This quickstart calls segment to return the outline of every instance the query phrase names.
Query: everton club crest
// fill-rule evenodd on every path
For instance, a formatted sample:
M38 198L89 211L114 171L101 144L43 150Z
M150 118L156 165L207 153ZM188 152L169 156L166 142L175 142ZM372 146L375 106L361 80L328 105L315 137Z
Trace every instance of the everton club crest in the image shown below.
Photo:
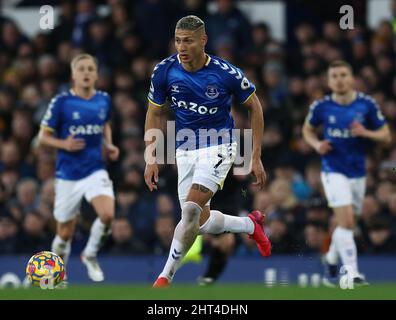
M218 89L217 86L213 85L208 85L205 94L208 98L213 99L217 98L219 95Z

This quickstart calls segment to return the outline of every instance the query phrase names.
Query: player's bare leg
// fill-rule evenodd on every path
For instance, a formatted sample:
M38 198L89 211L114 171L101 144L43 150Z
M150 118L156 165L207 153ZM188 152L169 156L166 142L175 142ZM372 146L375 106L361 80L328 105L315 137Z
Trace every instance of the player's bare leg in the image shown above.
M194 242L199 232L202 209L205 205L213 196L213 192L204 186L197 184L193 184L190 190L186 200L182 207L182 218L175 228L174 235L168 259L162 272L153 286L156 287L165 287L171 282L176 271L181 264L182 259Z
M51 247L51 251L55 253L63 259L65 267L65 274L63 282L56 287L59 289L63 289L67 288L68 284L67 279L68 279L67 272L67 264L71 251L71 245L72 239L74 234L77 221L77 218L73 218L72 220L65 222L60 223L59 221L57 224L57 233L52 243Z
M364 280L358 271L357 254L356 246L353 234L355 226L355 218L352 204L333 208L335 216L337 222L337 226L333 233L330 248L325 257L327 263L335 267L338 263L338 259L341 258L342 264L348 267L348 272L352 272L352 276L355 280L356 284L363 284ZM333 273L331 276L335 276Z
M261 212L257 211L252 212L248 217L236 217L224 214L216 210L210 210L209 206L205 206L207 202L212 198L213 192L204 186L197 184L193 184L190 190L182 209L182 219L176 227L171 247L171 251L164 269L155 283L153 287L163 287L168 285L172 281L174 274L180 265L182 259L194 242L197 235L206 233L213 234L221 234L226 232L235 233L247 233L255 240L260 252L264 256L269 256L271 251L271 245L263 230L264 217Z
M98 216L92 225L89 239L81 255L81 260L86 266L90 279L96 282L104 281L104 275L97 261L97 253L111 232L111 223L114 217L115 206L113 198L108 196L97 196L90 201Z

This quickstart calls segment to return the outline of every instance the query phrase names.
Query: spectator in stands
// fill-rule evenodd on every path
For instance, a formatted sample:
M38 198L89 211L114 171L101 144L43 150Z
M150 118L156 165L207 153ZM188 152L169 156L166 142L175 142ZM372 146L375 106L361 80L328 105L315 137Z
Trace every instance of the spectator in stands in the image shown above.
M310 222L305 226L304 233L304 244L300 250L301 253L306 254L320 254L322 246L326 238L326 227L321 223L314 222Z
M396 235L396 192L394 192L389 196L387 206L387 215L389 216L390 224L392 229L392 233L395 237Z
M18 182L16 189L16 198L11 201L9 207L13 217L17 221L21 222L24 218L28 212L35 210L38 206L38 185L35 180L30 178L26 178Z
M366 253L373 254L396 254L396 237L392 234L389 220L387 218L380 216L376 216L371 220L368 231L369 241L368 247L366 249Z
M0 216L0 255L9 255L17 253L18 230L17 224L10 218L5 216Z
M60 12L58 17L56 21L56 25L54 29L50 34L49 38L50 50L53 54L56 53L59 47L62 42L68 42L72 40L72 36L73 32L76 7L73 0L61 0L59 8Z
M169 251L170 246L173 238L173 233L175 226L175 219L173 215L167 214L158 215L155 221L155 228L156 240L153 246L155 254L160 255L166 255Z
M14 170L6 170L1 173L1 183L3 184L5 191L7 200L9 200L14 194L15 193L17 184L20 177L18 171Z
M119 3L112 6L111 9L110 19L112 32L118 40L122 41L128 34L133 34L136 29L136 21L130 17L130 13L123 4Z
M141 0L136 1L134 18L136 19L137 27L145 45L147 54L152 58L157 58L162 56L166 56L168 41L173 35L174 30L164 26L171 26L175 24L177 18L178 8L171 5L171 0ZM150 20L146 18L150 16Z
M7 201L8 199L6 189L2 182L0 180L0 217L3 216L9 216L10 218L10 214Z
M270 62L265 64L262 70L262 76L263 82L267 89L267 94L269 98L270 106L274 108L279 108L285 101L287 93L287 84L284 72L282 65L276 62Z
M272 211L274 211L272 202L273 200L270 193L269 192L264 190L261 190L254 194L254 198L253 207L254 208L264 213L268 213Z
M96 19L91 22L88 28L88 34L85 40L84 46L88 52L97 58L100 68L108 67L113 68L116 64L120 57L120 44L117 38L114 37L113 33L110 29L110 24L106 20L102 19Z
M13 141L11 140L7 142L6 142L1 145L0 162L0 171L11 170L15 170L19 171L20 167L21 157L17 144Z
M77 13L75 17L72 35L72 42L74 46L80 48L85 44L88 37L88 29L90 24L96 17L96 9L95 5L92 0L81 0L77 2Z
M208 51L212 53L216 53L220 46L225 45L230 46L232 51L237 54L238 59L242 57L242 56L252 44L251 33L251 25L249 21L241 11L236 6L234 0L216 0L217 13L210 14L206 20L206 32L210 35L207 46Z
M293 235L289 232L287 223L282 215L278 213L272 213L267 221L268 229L268 233L272 246L272 254L290 254L295 252L297 245L297 240L293 238Z
M45 219L41 216L39 212L33 210L28 212L27 213L23 220L22 229L18 237L17 249L18 253L34 254L34 253L47 250L51 247L51 238L47 232L47 225Z
M162 194L158 196L156 200L157 214L160 215L175 215L176 213L174 202L170 196L166 194Z
M0 43L0 49L8 54L12 56L16 56L19 46L23 43L28 41L27 37L23 35L14 22L10 20L3 22L2 27Z
M254 54L254 59L253 63L257 66L263 65L265 61L265 56L267 52L267 47L271 39L271 34L268 25L264 23L259 23L252 26L252 43L253 41L252 47L250 51L253 56Z
M321 224L325 226L328 224L330 215L329 209L326 200L321 196L317 196L319 197L313 197L308 200L305 205L306 212L305 214L305 218L306 222L316 222Z
M376 194L376 198L377 198L381 207L381 209L385 209L387 205L390 195L395 192L395 186L389 181L382 181L384 182L380 182L377 186Z
M127 217L130 221L134 228L134 232L137 238L138 238L146 244L150 244L154 237L155 212L156 214L155 205L151 198L146 196L142 191L140 183L136 184L135 181L141 179L140 173L134 169L127 173L127 177L117 191L116 196L117 203L116 216L121 217Z
M40 190L40 194L38 204L38 209L41 215L45 218L47 222L52 222L53 218L54 200L55 193L53 176L50 177L52 178L47 179L42 185ZM51 230L54 231L56 230Z
M3 139L9 138L10 133L11 129L10 126L12 118L12 111L15 106L15 94L13 88L4 85L0 87L0 137ZM5 77L4 71L3 76Z
M148 253L149 251L145 244L140 241L139 239L135 238L133 228L128 219L124 217L120 217L122 218L117 218L113 221L111 237L106 245L105 251L112 254L121 255L131 255Z
M292 191L289 181L283 178L278 178L271 183L269 189L271 201L274 206L274 212L281 210L283 212L292 212L296 208L298 204L297 200Z
M11 125L13 138L18 147L20 154L21 159L21 163L20 172L22 176L30 176L34 175L34 169L30 163L31 161L28 156L30 152L31 142L34 135L34 128L31 120L32 116L31 112L24 110L16 109L13 113L13 119Z

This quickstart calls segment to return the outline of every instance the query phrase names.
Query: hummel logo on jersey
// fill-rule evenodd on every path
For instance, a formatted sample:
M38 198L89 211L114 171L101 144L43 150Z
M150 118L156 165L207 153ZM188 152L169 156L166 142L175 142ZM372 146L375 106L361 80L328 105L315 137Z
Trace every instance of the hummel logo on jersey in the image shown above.
M80 115L79 112L73 112L72 115L73 120L79 120L80 119Z
M172 92L177 93L181 93L180 92L178 88L178 85L172 85L171 93Z

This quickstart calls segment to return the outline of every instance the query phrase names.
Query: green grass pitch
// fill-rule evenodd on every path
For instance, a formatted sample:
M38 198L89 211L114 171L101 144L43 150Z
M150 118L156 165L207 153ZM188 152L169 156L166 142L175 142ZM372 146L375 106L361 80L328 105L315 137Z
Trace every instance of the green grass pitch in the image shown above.
M263 284L245 284L218 284L208 287L199 287L195 285L181 284L174 285L173 287L164 289L153 289L148 285L72 285L66 289L44 290L39 288L19 289L0 289L0 300L26 299L29 300L49 300L53 299L62 300L99 300L103 299L110 300L354 300L358 299L371 300L396 300L396 283L388 284L376 284L365 287L356 288L352 290L332 289L323 287L315 288L302 288L295 286L276 287L268 288Z

